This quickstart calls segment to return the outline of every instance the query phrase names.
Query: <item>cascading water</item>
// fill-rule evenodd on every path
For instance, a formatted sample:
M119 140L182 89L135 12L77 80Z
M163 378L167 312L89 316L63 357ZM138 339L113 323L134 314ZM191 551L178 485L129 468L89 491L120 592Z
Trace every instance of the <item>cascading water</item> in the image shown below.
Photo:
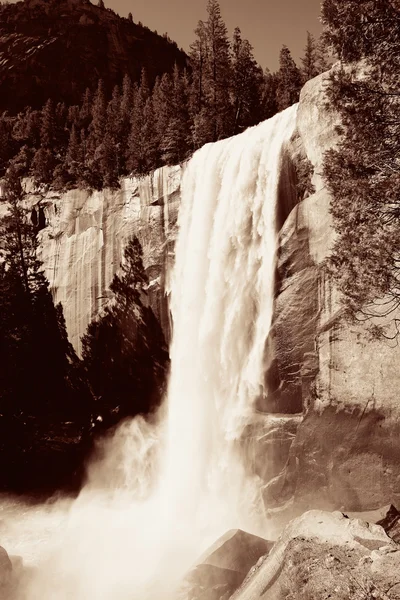
M29 600L168 600L175 597L176 586L185 572L208 545L230 528L241 528L262 535L266 533L259 482L242 461L239 440L250 419L254 401L263 393L264 351L272 317L276 236L275 218L282 151L295 128L296 107L292 107L269 120L233 138L205 146L191 160L184 174L175 267L171 276L172 313L174 326L171 350L171 373L167 400L156 426L139 419L124 425L107 444L105 459L90 468L88 485L72 505L58 504L29 511L9 508L14 520L5 531L1 542L12 553L21 554L36 567L27 577L18 597ZM38 552L38 537L43 542Z

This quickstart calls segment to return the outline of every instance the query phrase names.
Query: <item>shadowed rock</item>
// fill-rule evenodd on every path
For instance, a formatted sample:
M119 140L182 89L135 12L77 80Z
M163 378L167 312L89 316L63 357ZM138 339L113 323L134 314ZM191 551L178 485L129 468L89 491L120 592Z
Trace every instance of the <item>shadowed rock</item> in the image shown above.
M183 596L189 600L225 600L230 597L243 581L252 566L258 561L260 557L268 554L274 543L238 529L229 531L214 543L199 560L199 562L186 576L182 589Z
M396 543L400 543L400 513L395 506L391 505L384 518L378 521L377 524L381 526L385 531L389 537L395 541Z

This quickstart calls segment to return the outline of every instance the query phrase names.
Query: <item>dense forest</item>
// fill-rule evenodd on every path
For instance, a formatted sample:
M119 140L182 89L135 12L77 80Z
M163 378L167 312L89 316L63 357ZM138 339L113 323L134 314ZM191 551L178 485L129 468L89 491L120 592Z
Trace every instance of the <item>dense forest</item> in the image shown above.
M188 65L188 55L166 34L161 35L139 22L134 22L132 15L121 17L101 2L93 4L88 0L20 0L0 3L0 114L5 110L14 116L29 106L39 111L49 98L56 104L62 101L68 106L80 103L87 87L94 93L99 79L103 80L106 93L110 98L114 85L121 85L124 74L128 74L133 82L139 82L142 68L146 69L149 82L153 85L156 77L166 72L172 72L175 63L182 69Z
M36 182L61 190L77 186L94 189L119 186L119 177L131 174L141 176L162 165L181 163L203 144L231 136L272 116L297 101L301 87L308 80L327 68L325 56L320 44L308 32L302 67L297 67L288 48L284 46L280 53L280 67L277 73L264 72L255 60L251 44L241 36L240 28L236 28L230 41L217 0L208 0L208 19L204 22L200 21L195 32L196 38L191 46L188 68L182 70L176 64L172 73L165 73L151 84L146 68L142 70L140 82L134 84L127 74L121 85L115 85L110 98L105 83L100 79L95 90L87 89L80 104L68 106L65 102L54 103L50 98L39 111L29 107L14 117L4 112L0 118L0 176L4 174L11 160L20 177L32 176Z

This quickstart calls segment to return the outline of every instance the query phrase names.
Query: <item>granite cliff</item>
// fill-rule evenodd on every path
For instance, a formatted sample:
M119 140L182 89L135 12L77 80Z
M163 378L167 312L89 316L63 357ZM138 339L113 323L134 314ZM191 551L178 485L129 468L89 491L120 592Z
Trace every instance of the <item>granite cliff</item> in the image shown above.
M322 166L325 151L337 143L336 125L339 119L327 102L325 90L328 75L324 74L305 84L301 95L297 119L297 130L288 147L281 169L276 293L273 325L266 347L265 385L243 443L257 473L263 478L265 503L275 517L280 514L284 520L309 508L360 510L371 509L400 500L399 441L399 405L397 397L399 348L384 341L371 339L366 324L350 325L344 320L338 293L323 269L324 261L329 254L335 234L331 224L329 207L332 200L324 184ZM124 242L135 231L144 246L146 266L150 275L149 300L169 337L169 322L167 273L173 251L180 194L182 167L165 167L140 180L125 179L120 190L90 193L74 190L63 196L48 193L40 197L34 192L29 197L30 206L45 226L41 232L42 258L57 301L63 302L69 336L79 351L81 337L88 323L107 299L108 286L120 263ZM309 161L315 192L299 199L298 165Z

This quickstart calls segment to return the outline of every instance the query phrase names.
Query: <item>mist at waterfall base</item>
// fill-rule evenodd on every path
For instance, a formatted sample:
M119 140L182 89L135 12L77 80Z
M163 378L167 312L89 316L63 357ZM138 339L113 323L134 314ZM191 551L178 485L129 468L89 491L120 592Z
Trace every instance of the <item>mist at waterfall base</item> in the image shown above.
M171 346L171 370L168 393L155 424L140 417L123 424L103 446L100 458L89 467L87 484L75 501L62 499L32 508L11 500L3 502L1 543L10 554L21 555L28 568L16 596L24 600L164 600L179 597L176 586L203 551L229 529L238 528L267 537L260 481L244 463L239 443L244 427L249 423L254 402L263 392L264 350L272 318L276 240L275 217L282 152L295 127L296 106L235 137L205 146L194 155L184 172L175 265L170 280L173 339Z

